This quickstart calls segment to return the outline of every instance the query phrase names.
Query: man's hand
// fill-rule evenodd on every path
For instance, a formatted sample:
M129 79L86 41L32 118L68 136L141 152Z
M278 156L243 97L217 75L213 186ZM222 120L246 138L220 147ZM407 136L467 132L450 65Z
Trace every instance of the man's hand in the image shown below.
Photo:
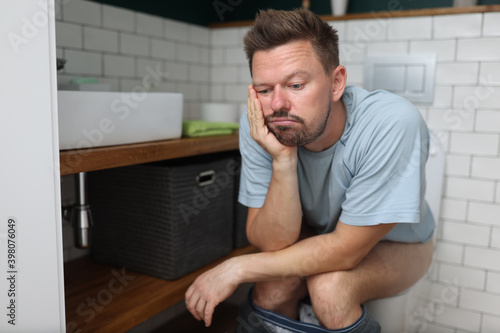
M197 320L203 320L207 327L211 325L213 313L216 306L227 298L233 293L240 283L237 279L237 265L238 257L228 260L199 276L189 288L186 292L185 297L186 307Z
M291 245L297 240L300 233L302 218L302 213L298 189L297 162L298 162L297 147L284 146L269 129L265 123L264 115L261 104L254 87L250 84L248 91L247 115L250 126L250 135L272 158L272 178L268 190L265 203L261 208L249 208L247 223L247 235L250 243L263 251L275 251Z
M247 115L250 126L250 135L266 152L272 156L273 160L277 160L283 158L295 158L297 154L297 148L286 146L280 143L275 136L266 125L260 101L258 100L257 93L251 84L248 88Z

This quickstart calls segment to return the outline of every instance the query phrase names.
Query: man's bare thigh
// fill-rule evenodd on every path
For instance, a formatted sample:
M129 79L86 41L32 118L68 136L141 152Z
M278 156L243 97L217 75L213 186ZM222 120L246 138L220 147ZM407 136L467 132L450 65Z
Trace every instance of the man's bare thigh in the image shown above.
M425 244L417 243L401 243L384 241L377 244L365 258L355 268L348 271L323 273L308 279L308 285L310 294L315 289L319 292L324 292L327 288L341 294L343 290L349 290L349 295L342 295L349 298L352 303L362 304L370 300L392 296L409 288L425 275L432 260L433 246L432 241ZM326 286L322 285L315 286L314 284L328 284L330 283L339 285Z

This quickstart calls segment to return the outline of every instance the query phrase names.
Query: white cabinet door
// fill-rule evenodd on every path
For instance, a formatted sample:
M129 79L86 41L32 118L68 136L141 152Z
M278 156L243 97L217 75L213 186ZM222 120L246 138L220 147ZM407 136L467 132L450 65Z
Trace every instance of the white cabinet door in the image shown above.
M57 102L54 0L0 0L1 23L0 28L0 210L0 332L61 332L65 330L60 190L59 155L57 124Z

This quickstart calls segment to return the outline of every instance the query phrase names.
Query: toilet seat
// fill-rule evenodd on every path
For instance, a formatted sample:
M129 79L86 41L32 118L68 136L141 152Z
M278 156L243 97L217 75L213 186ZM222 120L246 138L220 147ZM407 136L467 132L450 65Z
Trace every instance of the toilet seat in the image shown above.
M410 291L414 288L410 286L410 288L394 296L382 299L374 300L366 303L365 306L368 311L379 323L381 325L382 333L400 333L405 332L405 320L408 316L407 310L410 297Z

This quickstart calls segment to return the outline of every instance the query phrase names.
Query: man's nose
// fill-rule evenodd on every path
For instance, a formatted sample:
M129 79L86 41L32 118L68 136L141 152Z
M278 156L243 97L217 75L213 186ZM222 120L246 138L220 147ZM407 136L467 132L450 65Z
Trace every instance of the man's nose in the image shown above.
M290 104L287 98L286 93L282 87L279 86L274 88L271 103L271 107L273 111L278 111L283 110L287 111L290 107Z

